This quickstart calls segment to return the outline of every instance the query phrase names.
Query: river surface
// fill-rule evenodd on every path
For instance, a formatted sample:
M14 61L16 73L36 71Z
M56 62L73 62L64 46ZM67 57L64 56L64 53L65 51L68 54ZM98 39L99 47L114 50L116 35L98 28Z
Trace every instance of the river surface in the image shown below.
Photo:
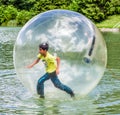
M15 41L19 32L21 28L11 28L1 27L0 30L0 115L120 115L120 33L103 33L107 46L108 50L108 62L106 70L104 75L98 85L85 97L84 97L77 99L62 99L46 98L45 100L41 100L32 96L31 95L22 84L17 77L14 67L13 62L13 49Z

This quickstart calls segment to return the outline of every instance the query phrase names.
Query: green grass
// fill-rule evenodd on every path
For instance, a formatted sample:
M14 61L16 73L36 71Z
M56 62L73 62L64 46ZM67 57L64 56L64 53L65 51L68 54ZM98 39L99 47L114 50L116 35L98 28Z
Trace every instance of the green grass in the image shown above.
M107 68L111 68L120 69L120 33L116 33L106 32L104 33L103 31L103 35L105 39L107 48L107 53L108 59Z
M96 26L99 28L120 28L120 15L112 15L114 16L110 16L105 20L99 23L96 23Z

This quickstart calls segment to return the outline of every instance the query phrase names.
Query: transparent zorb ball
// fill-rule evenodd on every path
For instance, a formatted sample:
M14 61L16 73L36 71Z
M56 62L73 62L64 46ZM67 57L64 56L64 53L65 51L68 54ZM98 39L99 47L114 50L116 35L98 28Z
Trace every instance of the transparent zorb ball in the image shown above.
M75 93L82 96L88 94L98 83L102 77L104 73L106 67L107 59L107 51L105 42L101 34L94 24L87 18L81 14L79 13L67 10L52 10L45 12L38 15L34 17L25 24L19 33L14 47L14 63L17 75L24 85L27 88L34 94L36 94L36 88L37 82L40 77L45 74L45 71L43 63L41 62L33 67L34 68L30 69L24 68L31 63L37 58L39 47L38 47L40 43L47 42L49 43L49 52L54 55L59 56L61 60L60 69L60 73L58 76L62 83L66 85L67 85L73 89ZM45 82L45 90L46 94L53 93L63 93L58 91L58 89L55 89L53 85L50 80Z

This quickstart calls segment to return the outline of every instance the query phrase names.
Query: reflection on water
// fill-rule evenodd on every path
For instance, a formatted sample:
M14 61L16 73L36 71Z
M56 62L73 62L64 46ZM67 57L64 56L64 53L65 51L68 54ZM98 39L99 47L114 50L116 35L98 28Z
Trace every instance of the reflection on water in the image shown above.
M49 115L53 114L56 115L60 114L61 115L91 115L102 114L100 115L109 114L120 114L120 109L119 111L120 105L120 68L118 67L119 63L120 52L118 55L118 50L115 51L114 47L113 47L111 51L110 50L110 45L115 46L110 44L114 44L118 45L115 39L115 43L112 38L106 40L108 48L108 53L109 57L112 55L117 58L113 58L109 58L108 65L108 67L101 81L93 91L87 96L83 98L78 98L74 99L68 98L61 99L50 97L46 97L46 99L44 100L40 100L40 99L36 97L32 97L32 96L24 87L18 79L15 72L13 64L13 56L12 58L13 52L13 46L18 33L20 29L21 28L0 28L0 114L12 114L10 115L19 114L28 115L32 114L39 115L45 115L43 114ZM120 45L116 46L116 47L120 49ZM106 33L104 36L106 37ZM113 36L115 36L114 33ZM107 36L108 38L108 33ZM114 65L116 64L117 66Z
M119 95L120 91L120 82L119 78L120 74L120 70L118 69L107 69L105 73L104 77L101 81L99 85L98 85L94 91L99 91L99 94L100 92L98 99L94 102L99 105L99 109L106 112L115 113L120 113L120 111L116 109L119 107L120 107L120 99L119 101L120 97Z
M113 33L107 32L109 33L103 33L104 37L105 35L106 44L107 42L107 47L108 51L107 49L108 53L108 62L109 62L107 66L109 67L107 68L111 68L120 69L120 62L119 64L120 58L120 33Z

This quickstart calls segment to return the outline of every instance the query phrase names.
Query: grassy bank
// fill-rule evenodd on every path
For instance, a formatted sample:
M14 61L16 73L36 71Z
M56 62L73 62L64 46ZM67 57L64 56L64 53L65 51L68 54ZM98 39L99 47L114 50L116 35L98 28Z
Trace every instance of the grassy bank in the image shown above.
M120 15L112 15L114 16L110 16L105 20L100 23L96 23L96 26L99 28L120 28Z
M120 62L119 64L120 60L120 38L119 40L120 33L116 33L107 32L103 33L103 35L105 39L107 48L107 52L108 58L107 68L110 68L113 69L111 68L120 69Z

